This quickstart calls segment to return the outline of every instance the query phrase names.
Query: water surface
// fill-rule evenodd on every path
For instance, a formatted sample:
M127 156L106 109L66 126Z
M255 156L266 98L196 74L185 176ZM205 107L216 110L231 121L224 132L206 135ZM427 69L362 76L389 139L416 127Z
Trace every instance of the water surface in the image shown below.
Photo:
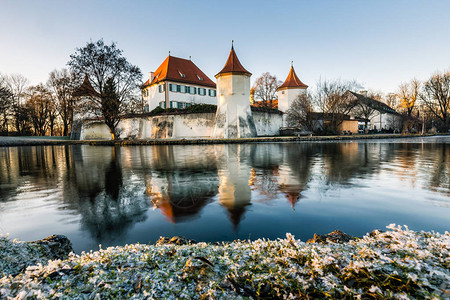
M325 233L338 229L353 235L360 236L376 228L382 229L390 223L407 224L411 229L443 231L450 230L450 138L446 137L344 142L273 143L263 144L109 147L81 146L53 146L0 148L0 233L24 240L36 240L55 233L67 235L72 242L76 252L114 245L154 242L158 237L179 235L199 241L230 241L236 239L279 238L289 232L303 240L311 238L314 233Z

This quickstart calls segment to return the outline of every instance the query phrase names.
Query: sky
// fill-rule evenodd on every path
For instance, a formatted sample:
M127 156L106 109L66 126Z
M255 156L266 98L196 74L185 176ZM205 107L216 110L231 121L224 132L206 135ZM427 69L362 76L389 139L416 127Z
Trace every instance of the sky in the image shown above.
M292 60L298 76L306 84L313 88L320 79L356 80L366 89L380 91L386 93L395 91L400 83L413 79L426 80L435 72L450 70L450 1L382 1L331 1L322 0L300 1L211 1L170 1L109 1L83 0L72 1L42 0L38 1L0 0L0 74L21 73L33 84L47 81L49 72L66 67L70 55L90 41L96 41L103 38L106 43L116 42L129 62L139 67L144 75L143 81L162 63L170 51L173 56L189 58L212 79L225 63L233 40L236 52L243 66L252 73L252 81L266 71L285 81Z

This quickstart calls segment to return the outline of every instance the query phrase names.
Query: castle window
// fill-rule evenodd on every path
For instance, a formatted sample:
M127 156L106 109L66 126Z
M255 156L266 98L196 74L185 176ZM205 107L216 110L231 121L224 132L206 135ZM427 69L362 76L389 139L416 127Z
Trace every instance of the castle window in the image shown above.
M158 86L158 90L160 94L161 93L165 91L165 86L166 85L162 84Z
M204 88L198 88L198 94L203 96L206 95L206 89Z
M166 104L165 101L161 101L160 103L159 101L159 107L163 108L164 110L166 108Z
M181 85L176 85L176 90L177 92L181 92Z
M197 90L197 88L195 87L190 87L190 94L196 94Z
M216 90L210 89L208 91L208 95L212 97L216 97Z
M178 85L179 87L179 92L184 93L186 93L186 87L182 85Z
M169 84L169 91L173 92L177 92L177 85L173 84Z

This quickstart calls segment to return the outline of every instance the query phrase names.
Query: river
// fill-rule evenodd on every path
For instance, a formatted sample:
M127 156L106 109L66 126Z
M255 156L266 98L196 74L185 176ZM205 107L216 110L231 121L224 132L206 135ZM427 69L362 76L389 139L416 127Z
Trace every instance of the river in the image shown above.
M326 233L338 229L355 236L361 236L375 229L382 229L390 223L404 224L415 230L432 230L443 232L450 229L450 137L427 137L423 138L337 142L268 143L249 144L105 147L84 145L0 147L0 234L28 241L40 239L53 234L64 234L71 240L76 252L98 249L98 245L106 246L154 242L161 236L179 235L199 241L213 242L240 239L275 238L284 237L287 231L303 241L311 238L314 233Z

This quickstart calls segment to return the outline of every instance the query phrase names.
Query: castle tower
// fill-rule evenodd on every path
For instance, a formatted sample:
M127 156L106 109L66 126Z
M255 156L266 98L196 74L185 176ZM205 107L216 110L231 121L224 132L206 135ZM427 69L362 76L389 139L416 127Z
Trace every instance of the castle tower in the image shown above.
M308 86L301 82L296 74L292 64L288 75L284 83L277 89L278 99L278 109L283 112L286 113L290 107L293 101L300 95L305 94Z
M211 137L220 138L243 138L256 136L256 128L253 119L249 101L250 97L250 81L251 73L244 68L239 61L232 45L228 59L222 70L216 75L217 81L218 104L214 129Z

